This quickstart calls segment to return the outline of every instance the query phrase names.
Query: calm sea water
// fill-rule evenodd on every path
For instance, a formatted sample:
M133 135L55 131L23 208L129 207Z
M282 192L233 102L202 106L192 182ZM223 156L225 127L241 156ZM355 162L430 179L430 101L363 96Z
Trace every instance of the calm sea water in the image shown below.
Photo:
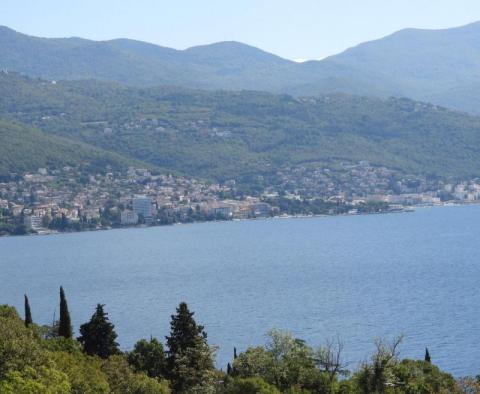
M195 312L198 322L204 324L211 344L220 346L217 362L221 368L230 360L234 345L241 351L248 346L265 343L265 332L274 327L287 329L314 346L321 344L325 339L340 335L346 346L345 356L353 368L373 351L373 340L378 337L390 338L402 332L405 336L402 357L422 358L427 345L434 362L457 376L480 374L480 260L480 206L418 209L415 213L403 214L228 222L31 237L0 238L0 303L14 304L23 314L23 293L28 293L35 322L50 323L57 304L59 285L65 288L75 328L90 318L96 303L104 303L117 330L122 348L129 350L137 339L151 335L162 338L168 333L170 316L180 301L186 301Z

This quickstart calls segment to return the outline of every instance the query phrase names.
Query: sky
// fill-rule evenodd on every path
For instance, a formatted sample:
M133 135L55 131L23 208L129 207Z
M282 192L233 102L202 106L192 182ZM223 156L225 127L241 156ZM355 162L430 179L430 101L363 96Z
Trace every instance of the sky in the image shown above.
M0 24L30 35L46 37L67 37L74 36L98 40L117 38L131 38L179 49L221 41L240 41L292 60L319 59L335 54L363 42L383 37L401 29L410 27L434 29L454 27L480 20L480 0L474 0L151 0L0 0Z

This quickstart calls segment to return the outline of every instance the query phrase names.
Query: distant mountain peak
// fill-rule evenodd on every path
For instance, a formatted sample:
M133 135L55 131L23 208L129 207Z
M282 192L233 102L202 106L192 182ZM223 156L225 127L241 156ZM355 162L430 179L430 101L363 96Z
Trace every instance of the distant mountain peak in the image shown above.
M208 58L215 59L222 58L223 60L227 56L248 59L253 59L273 62L274 64L287 63L291 63L291 61L282 58L278 56L262 50L256 47L236 41L223 41L204 45L195 46L188 48L184 51L185 53L199 55L204 59Z
M341 53L322 60L299 63L285 59L252 46L236 41L225 41L178 50L134 40L122 39L95 41L78 38L38 38L19 33L5 26L0 26L0 69L14 70L27 75L55 80L68 79L92 79L114 81L139 86L164 85L204 89L241 90L258 90L295 95L315 95L335 92L368 96L390 97L408 97L474 113L480 113L480 22L474 22L467 25L448 29L433 30L421 29L404 29L383 38L358 45Z

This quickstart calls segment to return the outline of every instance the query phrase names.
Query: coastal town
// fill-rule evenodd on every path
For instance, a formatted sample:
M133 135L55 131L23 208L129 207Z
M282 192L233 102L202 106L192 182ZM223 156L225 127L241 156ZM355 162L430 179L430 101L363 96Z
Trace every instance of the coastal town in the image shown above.
M89 174L80 168L66 167L55 170L40 168L34 173L14 174L0 182L0 235L14 235L102 229L126 226L143 226L218 220L245 219L278 216L327 214L325 215L391 212L401 212L417 205L438 205L448 203L465 203L480 200L480 180L448 183L444 181L405 176L400 178L395 172L383 167L375 167L366 162L353 164L341 163L330 168L316 166L279 169L270 179L263 177L259 180L266 184L258 193L246 193L233 179L220 183L208 182L176 175L159 173L146 169L130 167L124 172L106 171L101 174Z

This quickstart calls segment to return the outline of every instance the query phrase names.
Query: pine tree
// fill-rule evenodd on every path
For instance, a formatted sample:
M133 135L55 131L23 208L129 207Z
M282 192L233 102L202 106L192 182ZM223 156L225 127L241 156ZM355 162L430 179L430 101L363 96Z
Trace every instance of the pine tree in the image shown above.
M60 287L60 316L58 332L59 336L66 338L72 338L73 333L70 316L67 303L64 292L63 287Z
M27 296L25 293L24 298L25 317L25 326L27 327L33 323L29 301Z
M167 355L167 363L169 370L169 377L176 392L186 392L196 387L202 386L208 379L208 373L214 369L213 362L212 352L206 340L207 336L202 325L197 325L193 317L194 312L190 312L186 303L181 303L176 310L177 314L171 316L171 329L170 336L166 337L168 350Z
M424 360L429 363L431 363L431 358L428 348L426 348L425 352L425 356Z
M196 340L199 336L206 338L206 334L203 330L204 326L197 325L193 317L194 312L190 312L186 303L182 302L176 310L178 315L171 315L171 329L170 336L166 338L167 340L167 345L169 349L168 354L170 360L176 354L187 349L195 346Z
M90 355L96 355L105 359L113 355L120 353L117 341L115 342L117 335L114 330L114 325L109 322L108 315L104 310L104 305L100 304L97 304L96 311L92 316L90 321L80 326L80 332L81 336L76 339L82 344L84 352Z

